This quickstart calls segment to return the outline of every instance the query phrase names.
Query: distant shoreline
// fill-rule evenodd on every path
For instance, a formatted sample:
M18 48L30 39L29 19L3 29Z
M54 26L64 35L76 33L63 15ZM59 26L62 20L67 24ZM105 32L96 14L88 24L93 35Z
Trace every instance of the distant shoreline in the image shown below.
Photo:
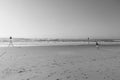
M90 43L86 42L51 42L53 41L49 42L46 41L42 42L13 42L13 43L15 47L19 47L19 46L21 47L24 46L22 47L27 46L95 46L95 42L88 42ZM100 46L120 46L120 42L99 42ZM9 43L10 42L0 42L0 47L7 47Z
M86 39L73 39L71 38L72 39L68 39L62 38L64 39L60 38L61 39L57 38L53 39L55 38L51 39L53 38L36 38L38 39L34 38L13 38L13 41L16 42L97 42L95 41L102 42L120 42L120 39L89 39L89 41L86 37ZM9 38L0 38L0 42L9 42Z

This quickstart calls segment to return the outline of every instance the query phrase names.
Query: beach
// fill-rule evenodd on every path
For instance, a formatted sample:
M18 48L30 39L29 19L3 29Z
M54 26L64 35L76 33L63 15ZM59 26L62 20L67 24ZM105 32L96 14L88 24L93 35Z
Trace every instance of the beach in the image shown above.
M38 46L10 47L1 47L0 50L0 80L120 80L120 75L119 77L120 71L120 46L102 46L98 49L94 46L90 46L84 45L86 46Z
M0 80L120 80L120 0L0 0Z

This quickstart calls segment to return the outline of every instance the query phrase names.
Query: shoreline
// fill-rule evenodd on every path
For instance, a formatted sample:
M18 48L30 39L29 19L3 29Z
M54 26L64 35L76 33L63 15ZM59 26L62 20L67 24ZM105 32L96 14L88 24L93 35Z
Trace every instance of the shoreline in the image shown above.
M24 47L35 46L39 46L37 47L42 46L95 46L95 42L88 42L90 43L86 42L13 42L14 47ZM118 42L99 42L99 45L102 46L120 46L120 43ZM1 42L0 43L0 47L8 47L9 42L3 42L5 43Z

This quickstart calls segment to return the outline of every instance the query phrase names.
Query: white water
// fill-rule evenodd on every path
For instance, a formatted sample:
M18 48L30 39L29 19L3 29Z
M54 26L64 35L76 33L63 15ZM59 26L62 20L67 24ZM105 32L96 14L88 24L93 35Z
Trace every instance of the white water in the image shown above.
M50 46L59 45L95 45L95 42L89 42L90 43L88 44L88 42L17 42L13 42L14 46ZM99 42L100 45L120 45L120 42ZM7 47L9 44L9 42L0 42L0 47Z

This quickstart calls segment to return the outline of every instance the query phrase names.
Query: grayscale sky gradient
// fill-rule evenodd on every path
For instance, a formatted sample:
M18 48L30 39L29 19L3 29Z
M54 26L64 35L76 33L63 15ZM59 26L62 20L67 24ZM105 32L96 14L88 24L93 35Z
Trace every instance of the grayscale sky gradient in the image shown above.
M89 37L96 38L120 38L120 0L0 0L0 37L7 37L11 36L16 37L20 37L39 38L85 38Z

